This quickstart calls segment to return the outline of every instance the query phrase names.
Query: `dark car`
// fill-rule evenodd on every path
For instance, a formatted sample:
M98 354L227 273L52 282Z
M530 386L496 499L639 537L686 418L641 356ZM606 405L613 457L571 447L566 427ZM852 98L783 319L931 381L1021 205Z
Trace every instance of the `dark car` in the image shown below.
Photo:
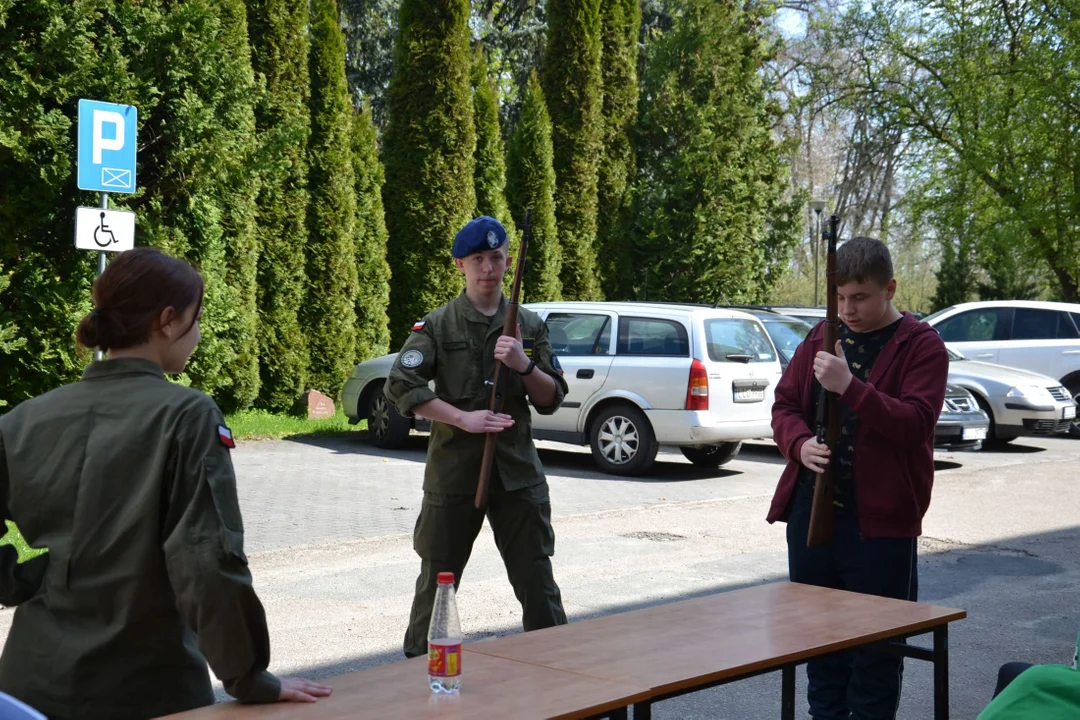
M798 346L807 336L812 329L811 325L797 318L778 314L762 313L758 315L779 353L782 370L786 369Z
M968 390L958 385L948 385L942 412L935 429L935 447L954 450L979 449L987 437L991 419L980 407L977 400ZM796 317L782 314L768 306L743 306L737 308L755 315L760 319L777 350L782 369L786 369L796 349L812 329L812 325Z
M989 433L990 418L979 406L974 396L963 387L948 384L942 412L935 427L935 447L939 448L960 450L965 449L979 449Z

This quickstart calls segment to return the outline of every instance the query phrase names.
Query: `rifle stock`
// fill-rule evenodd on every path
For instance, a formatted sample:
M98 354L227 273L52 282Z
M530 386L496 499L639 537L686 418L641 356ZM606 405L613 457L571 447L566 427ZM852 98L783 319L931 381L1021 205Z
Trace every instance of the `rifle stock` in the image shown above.
M527 209L510 299L507 304L504 326L502 334L515 337L521 289L525 271L527 253L531 224L531 209ZM474 498L474 506L478 509L484 510L487 505L496 441L498 433L485 433L485 440L478 486ZM502 388L506 370L501 361L496 360L489 405L489 410L496 413L501 412L503 403Z
M832 454L823 472L816 476L807 540L808 547L821 546L831 541L833 534L834 506L834 464L833 460L840 435L840 415L837 395L822 388L818 403L816 429L818 443L825 442ZM827 263L827 309L826 322L823 332L822 350L835 354L835 346L838 339L838 318L836 273L836 244L840 217L832 215L829 221L829 229L824 233L828 248Z

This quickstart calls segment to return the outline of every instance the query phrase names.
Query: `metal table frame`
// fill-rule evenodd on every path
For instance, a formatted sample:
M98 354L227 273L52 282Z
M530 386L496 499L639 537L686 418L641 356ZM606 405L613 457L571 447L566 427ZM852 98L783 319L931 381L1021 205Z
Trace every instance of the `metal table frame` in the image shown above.
M878 651L933 663L934 669L934 720L949 720L948 621L929 630L914 634L903 634L890 638L853 646L844 650L849 651L872 648ZM651 704L695 692L777 671L781 671L781 720L794 720L796 708L795 687L795 669L807 661L803 660L745 673L719 680L658 695L633 706L633 720L651 720ZM907 638L933 633L933 648L928 648L906 644ZM614 720L627 720L626 709L606 715Z

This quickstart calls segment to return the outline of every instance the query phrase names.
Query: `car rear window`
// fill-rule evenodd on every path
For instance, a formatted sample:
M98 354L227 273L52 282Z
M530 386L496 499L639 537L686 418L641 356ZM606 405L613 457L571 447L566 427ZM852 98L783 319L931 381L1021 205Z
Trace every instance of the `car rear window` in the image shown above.
M716 362L772 362L776 360L776 354L773 346L760 323L751 319L729 318L717 318L705 320L707 351L710 360Z

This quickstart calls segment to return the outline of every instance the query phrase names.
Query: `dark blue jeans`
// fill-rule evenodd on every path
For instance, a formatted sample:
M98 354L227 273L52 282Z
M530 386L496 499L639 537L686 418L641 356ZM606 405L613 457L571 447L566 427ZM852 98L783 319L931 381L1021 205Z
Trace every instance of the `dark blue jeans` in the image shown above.
M861 538L858 521L853 508L836 509L833 540L829 545L809 549L806 544L812 495L804 489L797 490L787 528L790 581L912 601L917 599L917 563L915 538ZM903 658L870 651L835 653L807 663L809 709L813 720L894 720L902 686Z

